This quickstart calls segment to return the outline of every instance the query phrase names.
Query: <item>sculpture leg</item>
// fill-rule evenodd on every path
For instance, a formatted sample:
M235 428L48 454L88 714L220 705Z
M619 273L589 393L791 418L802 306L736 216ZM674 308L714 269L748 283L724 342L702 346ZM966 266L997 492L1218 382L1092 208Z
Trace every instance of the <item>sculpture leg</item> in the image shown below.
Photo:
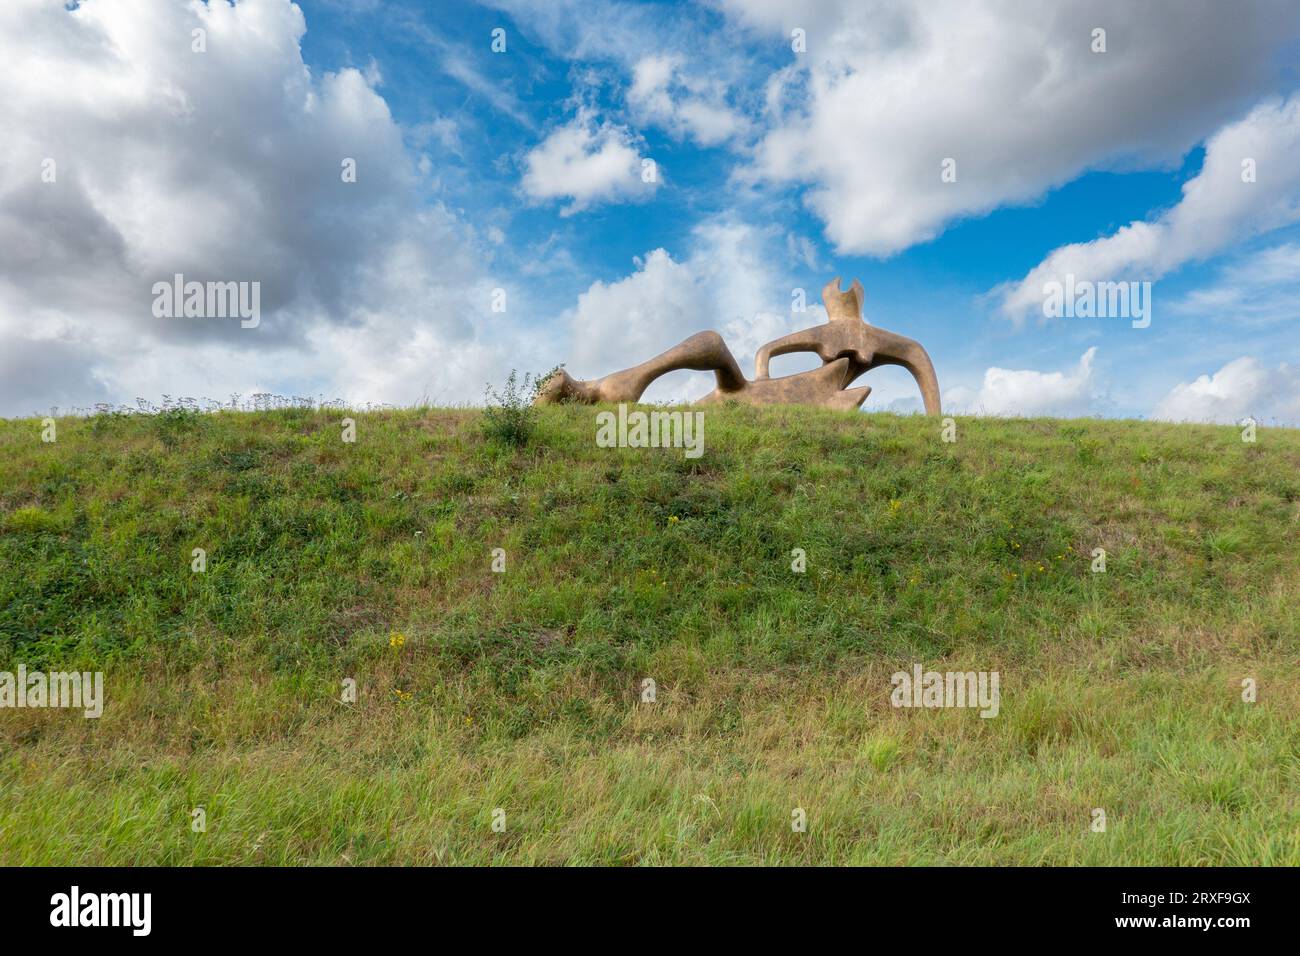
M588 404L600 402L636 402L655 379L670 372L682 369L714 371L719 392L734 392L744 389L748 383L721 336L711 330L691 336L667 351L637 366L595 380L583 381L574 379L562 370L549 380L538 394L537 403L542 404L566 401Z
M881 330L873 330L873 342L874 352L869 368L887 364L901 365L913 376L922 394L926 415L941 415L940 392L934 367L926 350L915 340Z

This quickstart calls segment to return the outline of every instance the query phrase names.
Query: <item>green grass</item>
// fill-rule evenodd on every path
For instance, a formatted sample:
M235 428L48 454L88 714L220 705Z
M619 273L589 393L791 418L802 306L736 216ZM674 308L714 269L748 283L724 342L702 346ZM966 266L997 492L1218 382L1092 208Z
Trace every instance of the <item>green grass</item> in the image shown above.
M59 419L57 443L42 444L40 420L0 421L0 667L104 670L108 701L99 721L62 711L0 710L0 864L773 863L995 864L1300 864L1300 431L1265 428L1247 445L1236 428L1107 421L959 419L957 443L943 444L936 420L794 409L708 409L704 452L596 448L593 408L544 408L530 444L517 449L486 439L476 410L355 412L356 443L341 441L340 411L192 412ZM913 667L1000 672L1001 713L892 708L890 674ZM345 677L360 688L355 705L338 701ZM1107 549L1106 574L1089 571L1095 547ZM807 551L807 573L791 572L791 549ZM1089 831L1093 807L1106 811L1106 832ZM1241 701L1244 678L1258 682L1258 702ZM192 549L206 549L206 573L191 571ZM493 548L506 550L506 573L491 572ZM641 702L642 679L656 681L656 703ZM793 809L807 811L807 833L792 832ZM207 832L191 831L193 808L205 809ZM505 832L492 830L495 807L506 812Z

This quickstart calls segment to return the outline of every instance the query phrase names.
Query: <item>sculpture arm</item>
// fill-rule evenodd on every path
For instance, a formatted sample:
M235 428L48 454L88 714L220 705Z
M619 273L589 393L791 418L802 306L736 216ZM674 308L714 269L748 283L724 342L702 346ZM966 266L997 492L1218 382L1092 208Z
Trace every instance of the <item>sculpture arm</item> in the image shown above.
M765 344L756 352L756 379L769 379L769 365L771 357L794 352L817 352L824 361L829 361L828 357L822 354L824 344L822 335L814 328L799 331Z

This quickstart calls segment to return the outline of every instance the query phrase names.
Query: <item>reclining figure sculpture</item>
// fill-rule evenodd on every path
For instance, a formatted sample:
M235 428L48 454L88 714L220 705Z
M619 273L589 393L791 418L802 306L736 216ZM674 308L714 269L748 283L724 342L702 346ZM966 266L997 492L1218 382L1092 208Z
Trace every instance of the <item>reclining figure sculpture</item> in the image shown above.
M762 346L756 354L756 379L746 379L721 336L715 331L698 332L667 351L635 367L589 381L576 380L561 368L544 383L537 396L537 403L573 402L585 404L638 401L648 386L660 376L681 369L714 371L717 387L695 404L737 401L755 405L804 404L849 410L860 407L872 389L868 386L848 388L858 377L876 366L891 364L903 366L911 373L920 388L927 415L940 415L940 395L935 371L926 350L915 340L869 325L862 319L863 286L855 279L847 292L840 290L840 279L836 276L821 291L829 322L779 338ZM773 379L767 374L771 357L794 352L815 352L824 364L818 369Z

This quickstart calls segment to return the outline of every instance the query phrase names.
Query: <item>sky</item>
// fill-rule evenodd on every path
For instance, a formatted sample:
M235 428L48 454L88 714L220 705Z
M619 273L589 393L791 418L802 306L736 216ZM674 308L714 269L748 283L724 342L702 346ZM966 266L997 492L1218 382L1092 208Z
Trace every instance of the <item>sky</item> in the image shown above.
M1300 424L1300 11L1294 0L1055 0L609 2L605 0L208 0L4 0L0 8L0 416L187 397L222 400L265 392L358 404L477 404L509 374L565 368L584 379L636 364L702 329L718 330L746 371L762 343L825 320L819 292L832 277L863 281L866 321L921 341L936 364L945 412ZM257 282L259 320L158 314L158 282ZM1047 315L1050 288L1114 282L1147 294L1147 317ZM920 395L905 371L895 367L869 371L866 411L919 412ZM711 374L679 371L652 385L647 400L686 400L711 390ZM773 359L773 376L815 367L815 355Z

